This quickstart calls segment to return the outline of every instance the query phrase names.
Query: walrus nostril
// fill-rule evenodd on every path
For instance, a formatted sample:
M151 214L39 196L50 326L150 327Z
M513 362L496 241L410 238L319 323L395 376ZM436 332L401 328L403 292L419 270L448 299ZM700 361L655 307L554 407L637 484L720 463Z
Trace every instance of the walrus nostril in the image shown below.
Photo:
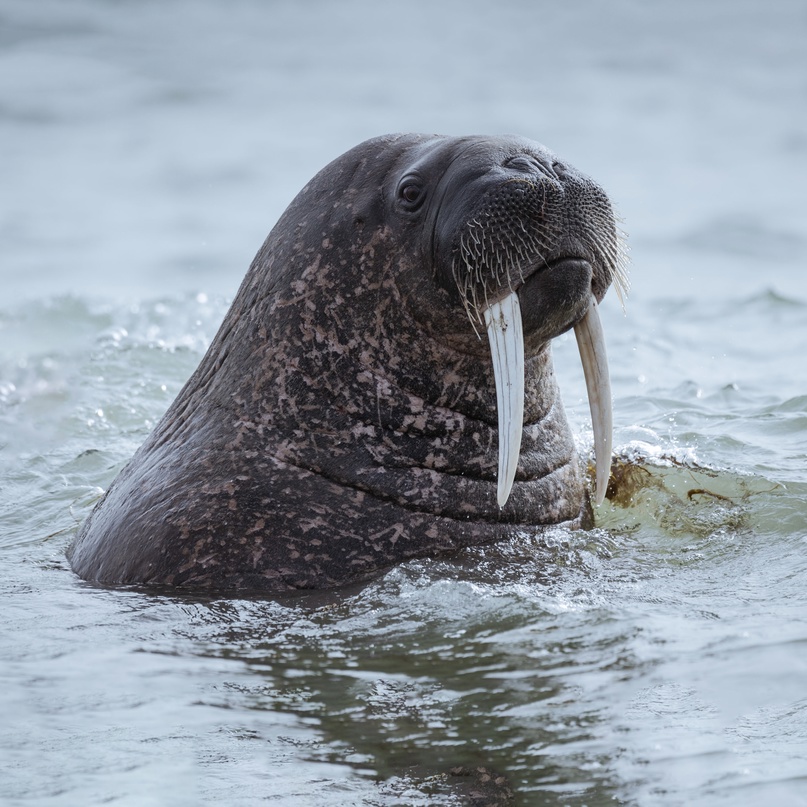
M509 158L504 162L504 167L510 168L528 173L535 173L536 171L544 173L546 169L541 165L537 159L530 155L524 154L520 154Z
M562 172L564 170L562 164L556 162L551 163L547 160L535 156L531 154L520 154L507 158L503 163L503 167L515 170L534 177L537 174L543 177L547 177L551 179L558 179L559 175L556 171L556 166L559 166Z

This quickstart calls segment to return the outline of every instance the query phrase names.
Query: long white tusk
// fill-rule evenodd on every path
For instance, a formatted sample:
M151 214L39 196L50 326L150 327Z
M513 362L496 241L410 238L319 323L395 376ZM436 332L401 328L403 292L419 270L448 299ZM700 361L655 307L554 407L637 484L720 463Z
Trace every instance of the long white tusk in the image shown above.
M584 317L574 328L584 372L592 420L594 441L596 478L595 491L595 504L600 505L605 498L610 472L612 445L612 402L608 366L604 338L596 301L592 295L589 307Z
M511 492L520 453L523 423L524 397L524 345L521 314L518 296L514 291L502 299L487 306L484 310L484 314L492 357L497 398L499 453L497 485L497 503L503 508Z

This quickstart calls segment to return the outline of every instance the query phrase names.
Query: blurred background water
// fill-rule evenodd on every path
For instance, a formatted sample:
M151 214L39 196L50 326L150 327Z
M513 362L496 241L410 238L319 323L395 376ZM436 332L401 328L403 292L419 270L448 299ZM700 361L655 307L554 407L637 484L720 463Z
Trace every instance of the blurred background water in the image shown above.
M807 805L807 288L807 7L802 0L522 1L215 0L0 0L0 715L0 805L461 804L480 780L449 771L483 766L505 776L519 805ZM618 480L593 529L402 566L360 590L290 601L206 600L91 588L74 578L63 557L76 526L155 423L202 356L258 246L292 197L321 166L364 138L391 131L518 133L543 142L607 188L630 235L633 286L625 316L611 293L603 307L614 385ZM591 451L587 410L574 344L557 340L555 363L581 453Z

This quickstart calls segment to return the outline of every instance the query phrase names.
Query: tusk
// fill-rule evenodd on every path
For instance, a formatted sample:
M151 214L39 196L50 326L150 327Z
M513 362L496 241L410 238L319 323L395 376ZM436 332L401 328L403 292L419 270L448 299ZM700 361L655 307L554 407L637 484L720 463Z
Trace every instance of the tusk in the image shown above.
M511 291L506 297L485 307L484 314L492 356L497 399L499 452L497 491L497 501L500 508L504 506L511 492L520 453L523 423L524 397L524 345L520 307L517 294Z
M595 504L600 505L604 500L610 474L612 443L612 404L608 366L603 333L598 312L596 300L592 297L589 307L584 317L574 328L584 372L592 420L594 443L596 477L595 490Z

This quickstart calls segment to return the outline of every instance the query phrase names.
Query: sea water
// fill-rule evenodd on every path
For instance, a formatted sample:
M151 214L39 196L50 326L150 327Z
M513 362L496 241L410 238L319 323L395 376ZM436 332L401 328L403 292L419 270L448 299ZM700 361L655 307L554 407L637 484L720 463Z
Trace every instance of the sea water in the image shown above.
M553 3L211 2L122 3L1 0L0 22L0 805L413 805L466 803L486 768L524 805L807 805L807 200L807 12L799 2ZM545 143L607 187L630 235L633 288L624 313L612 292L602 307L614 387L615 481L591 531L551 530L543 537L402 565L362 587L328 594L269 599L208 598L93 587L75 578L63 556L75 530L193 371L220 323L253 254L288 201L320 166L366 136L403 130L469 133L517 132ZM554 343L556 368L580 454L591 457L591 429L573 337Z

